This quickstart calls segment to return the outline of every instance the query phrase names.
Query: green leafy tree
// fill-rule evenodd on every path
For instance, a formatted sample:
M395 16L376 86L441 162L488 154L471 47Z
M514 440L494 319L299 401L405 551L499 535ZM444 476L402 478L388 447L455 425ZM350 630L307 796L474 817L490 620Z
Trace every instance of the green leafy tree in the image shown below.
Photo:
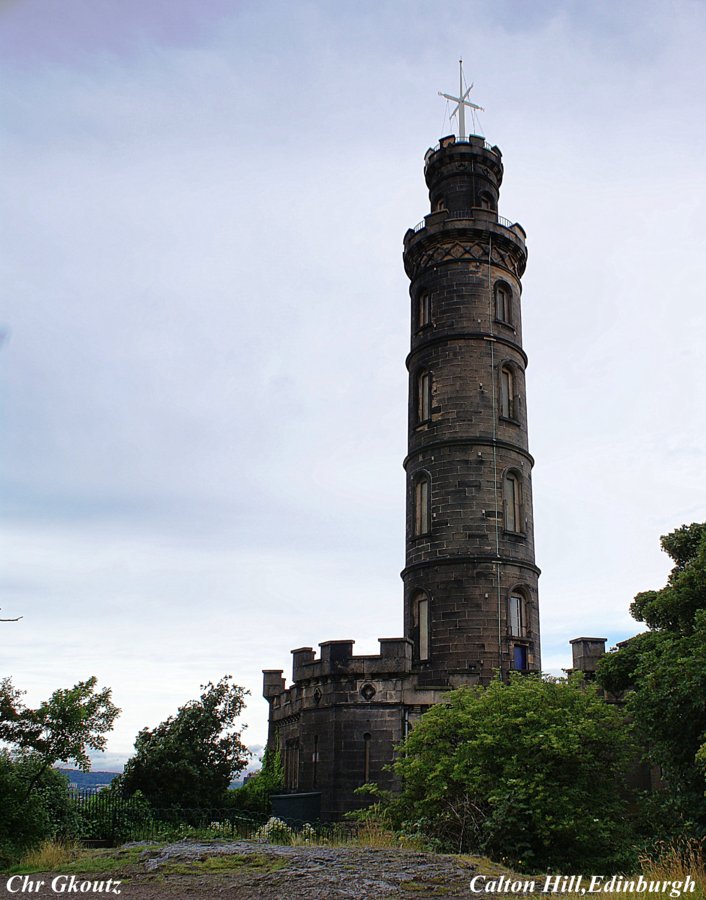
M661 545L675 563L664 589L639 593L631 606L632 616L648 625L649 630L633 638L621 648L606 655L599 666L598 679L605 689L616 694L625 692L626 703L639 744L648 760L661 767L667 786L667 798L677 818L672 827L687 829L706 827L706 805L703 794L704 782L698 754L706 738L706 524L693 523L661 538Z
M216 683L203 686L200 698L184 705L172 716L153 729L142 729L135 740L135 755L129 759L116 786L128 797L139 789L156 809L188 810L224 806L228 787L233 777L245 767L249 752L240 739L240 732L233 729L243 708L246 691L233 683L229 675Z
M11 745L31 762L26 771L26 799L30 796L48 769L58 762L73 762L84 771L90 770L89 750L104 750L106 743L106 733L110 731L120 711L112 702L109 687L96 692L97 679L93 677L79 682L73 688L57 690L36 709L26 707L22 700L23 692L16 689L8 677L0 681L0 739Z
M576 676L568 681L547 678L514 676L508 685L496 681L486 688L462 688L450 693L446 702L431 708L420 720L402 746L395 768L403 786L400 795L391 799L386 812L402 830L417 832L436 841L443 849L482 852L527 871L549 866L566 871L607 871L626 862L625 849L632 838L625 819L627 800L616 787L630 759L631 743L618 710L604 702L595 688Z
M69 798L67 779L52 767L58 762L73 762L84 771L90 768L89 751L104 749L107 734L120 711L112 703L110 689L96 690L96 678L80 682L72 688L59 690L35 709L27 707L22 700L24 693L14 687L10 678L5 678L0 683L0 739L9 746L0 753L0 860L7 863L25 849L47 838L74 833L78 825L77 813Z

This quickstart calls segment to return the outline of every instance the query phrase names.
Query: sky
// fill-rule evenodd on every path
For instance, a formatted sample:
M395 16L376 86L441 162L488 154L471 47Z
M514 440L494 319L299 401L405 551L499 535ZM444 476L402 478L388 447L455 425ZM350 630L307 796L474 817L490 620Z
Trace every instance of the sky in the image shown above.
M266 737L267 704L261 697L261 668L291 669L290 649L351 637L357 653L377 652L377 638L401 636L407 391L408 285L401 259L403 234L429 211L422 166L425 150L455 128L437 91L456 92L459 56L482 112L478 130L502 149L506 173L498 212L527 229L529 260L523 283L523 324L531 450L544 669L555 674L570 665L569 639L585 635L620 640L641 629L628 613L635 593L664 585L670 567L658 537L685 523L706 519L706 391L702 365L706 335L706 176L706 4L699 2L522 2L515 0L244 2L220 0L0 0L1 239L0 454L0 616L24 618L0 626L0 675L10 675L31 704L94 674L123 710L98 768L120 767L141 727L153 727L225 673L249 690L243 739L258 752Z

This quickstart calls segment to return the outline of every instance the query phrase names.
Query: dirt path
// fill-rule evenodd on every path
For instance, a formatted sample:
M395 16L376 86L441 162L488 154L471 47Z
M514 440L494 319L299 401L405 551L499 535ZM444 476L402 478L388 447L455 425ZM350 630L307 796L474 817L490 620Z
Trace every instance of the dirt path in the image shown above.
M390 898L468 898L471 894L468 886L476 867L454 857L400 850L316 846L288 847L248 842L204 843L185 841L155 849L132 846L77 862L72 868L74 874L17 876L9 883L7 875L0 875L1 896L10 897L121 897L125 900L176 900L180 898L222 898L226 900L325 900L341 898L360 900L386 900Z

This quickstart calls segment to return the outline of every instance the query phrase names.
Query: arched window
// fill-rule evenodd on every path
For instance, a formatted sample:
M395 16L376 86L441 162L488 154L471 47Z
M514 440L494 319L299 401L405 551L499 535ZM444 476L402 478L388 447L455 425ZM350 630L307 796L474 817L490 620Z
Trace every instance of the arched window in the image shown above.
M518 591L513 591L508 598L508 623L509 633L515 637L527 637L527 619L526 604L524 596Z
M500 371L500 413L503 418L516 419L515 381L512 369L508 366L503 366Z
M511 471L505 475L503 487L504 513L504 526L506 531L518 533L523 532L522 513L522 491L519 473Z
M417 325L417 331L431 324L431 300L430 295L426 290L420 293L417 299L417 313L416 317Z
M429 600L427 594L423 591L419 591L414 595L413 602L416 642L416 654L419 661L422 662L428 661L430 656L430 625Z
M436 212L442 211L446 209L445 204L444 198L438 198L434 204L434 208L433 211Z
M414 535L419 536L427 534L430 530L430 481L428 475L424 474L420 474L415 478L414 485Z
M479 198L480 208L488 210L494 210L495 206L493 196L487 191L481 191Z
M512 293L508 284L504 282L498 282L495 286L494 290L495 294L495 319L506 324L511 324L512 320Z
M416 382L416 423L420 424L429 420L431 416L431 389L432 385L431 374L428 370L422 369L417 373Z

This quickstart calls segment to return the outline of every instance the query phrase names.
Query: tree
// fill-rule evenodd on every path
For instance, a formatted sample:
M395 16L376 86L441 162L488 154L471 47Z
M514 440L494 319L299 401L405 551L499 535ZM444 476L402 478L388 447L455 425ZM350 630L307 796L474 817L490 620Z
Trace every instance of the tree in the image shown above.
M391 818L398 827L423 833L447 849L483 852L527 872L548 866L566 871L605 871L621 865L630 836L625 817L626 801L617 788L619 777L626 771L632 746L618 710L604 702L594 686L584 684L580 676L565 680L515 675L507 685L497 681L485 688L461 688L450 693L446 702L427 711L405 741L394 768L402 783L401 794L390 801Z
M647 625L650 630L634 637L621 648L606 655L599 666L597 677L606 690L617 694L625 692L627 709L633 721L635 732L646 759L661 767L667 788L667 794L677 818L672 827L690 830L694 824L706 826L703 777L699 764L706 756L700 749L706 739L706 569L706 523L680 527L661 539L661 545L675 563L664 588L638 594L630 608L633 617Z
M79 682L72 688L57 690L36 709L27 708L22 701L23 692L16 689L8 677L0 681L0 739L14 746L15 750L33 762L27 771L26 797L28 798L47 770L57 762L73 762L84 771L90 770L89 750L103 750L106 744L106 733L111 730L120 711L112 702L109 687L96 692L97 679L92 677L87 680Z
M7 863L21 851L47 838L70 832L77 813L69 800L68 779L52 768L55 763L72 761L83 770L90 769L89 750L99 750L105 747L106 735L120 711L112 702L110 689L96 690L97 679L93 676L69 689L57 690L36 709L29 708L22 702L23 692L15 688L8 677L0 681L0 739L10 745L11 749L0 752L0 862Z
M245 767L249 752L240 739L240 732L232 729L244 706L245 689L233 684L230 676L226 676L215 685L211 683L201 687L201 697L179 708L175 716L170 717L152 730L144 728L135 740L135 755L129 759L117 786L127 797L139 789L155 808L181 810L224 806L227 789L233 777Z

